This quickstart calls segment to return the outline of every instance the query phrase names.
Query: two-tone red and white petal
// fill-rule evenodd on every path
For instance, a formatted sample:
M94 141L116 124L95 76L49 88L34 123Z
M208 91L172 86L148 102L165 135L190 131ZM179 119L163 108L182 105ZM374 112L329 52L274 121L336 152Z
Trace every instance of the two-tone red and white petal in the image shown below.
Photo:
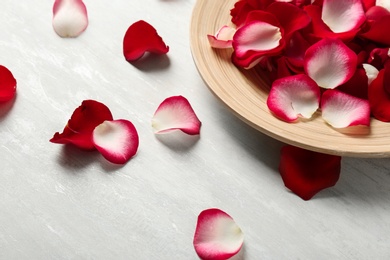
M109 161L116 164L124 164L133 157L136 153L138 149L139 143L139 139L137 131L133 124L129 120L118 119L120 120L105 121L94 129L92 137L92 140L97 150Z
M336 0L324 0L322 8L322 19L327 26L335 33L342 33L358 29L365 21L365 14L361 0L342 0L344 1Z
M362 125L369 126L370 124L370 106L368 100L363 99L352 96L337 90L329 89L331 90L327 90L322 94L321 103L322 116L325 121L335 128L344 128L350 126Z
M314 44L307 49L304 60L304 67L306 74L310 76L321 88L332 89L346 82L354 75L357 65L357 55L340 40L338 39L332 39L326 38Z
M142 20L140 20L130 25L125 34L123 41L123 53L126 60L130 62L135 61L139 59L147 52L161 55L162 54L166 54L169 50L169 48L158 34L155 28L150 24Z
M242 232L231 216L219 209L213 208L202 211L199 215L193 241L194 247L196 252L201 259L208 260L222 260L230 258L239 252L243 244L244 237Z
M232 46L233 37L236 31L236 29L225 25L218 30L215 35L207 35L207 37L211 47L223 49L224 48L231 48Z
M156 134L168 133L173 131L178 130L190 135L198 135L200 132L201 123L188 100L182 96L173 96L166 99L160 104L155 113L152 119L152 126Z
M10 100L14 98L16 93L16 88L17 82L12 73L9 69L4 66L0 65L0 102L5 102Z
M52 24L55 31L59 36L64 37L77 37L87 28L88 24L88 19L87 10L85 5L82 0L55 0L53 7L53 17Z
M320 98L320 89L314 81L305 74L301 74L299 75L295 75L282 78L274 81L267 99L267 105L274 115L283 120L288 122L292 122L296 120L300 117L309 118L316 112L319 106Z

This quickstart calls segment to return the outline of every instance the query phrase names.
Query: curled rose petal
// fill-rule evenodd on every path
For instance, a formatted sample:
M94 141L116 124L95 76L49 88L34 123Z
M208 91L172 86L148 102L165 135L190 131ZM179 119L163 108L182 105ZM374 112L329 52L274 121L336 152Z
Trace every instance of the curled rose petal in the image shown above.
M80 106L76 108L67 124L64 129L62 133L56 132L50 141L51 142L61 144L66 144L70 143L75 145L83 149L95 149L95 145L92 141L92 133L95 127L107 120L113 120L112 115L108 107L101 103L93 100L84 100Z
M86 29L88 25L88 21L87 10L85 5L82 0L55 0L53 8L53 18L52 22L54 30L59 36L64 37L77 37Z
M273 82L267 101L267 106L276 116L285 121L292 122L301 117L310 118L314 112L318 109L320 98L320 90L317 84L310 78L307 75L301 74L286 77L276 80Z
M304 200L308 200L310 199L321 190L334 186L339 179L341 167L341 158L342 157L315 152L288 145L283 147L282 147L279 167L279 171L286 187Z
M322 116L325 121L335 128L344 128L349 126L360 125L370 126L370 106L368 100L366 100L352 96L337 90L328 90L323 93L321 100L321 104Z
M135 127L131 122L126 120L120 119L121 120L105 121L96 127L93 132L93 136L92 140L97 150L102 154L104 158L113 163L119 164L123 164L125 163L136 154L138 147L139 143L139 139L138 134Z
M196 135L200 133L201 122L196 115L188 100L182 96L173 96L166 99L160 104L155 113L152 119L152 125L154 129L156 134L167 133L176 130L180 130L185 133L191 135Z
M193 244L196 252L201 259L208 260L221 260L230 258L239 252L242 246L244 237L242 231L232 218L232 217L219 209L213 208L202 211L199 215L194 236Z
M207 35L207 37L211 47L216 48L230 48L232 47L232 43L233 35L234 35L236 31L237 30L233 28L228 26L224 26L219 29L215 35Z
M323 3L322 14L322 18L325 23L333 32L337 33L341 33L346 32L357 29L364 23L365 19L365 14L361 0L342 0L344 1L336 0L324 0Z
M339 39L330 39L326 38L314 44L307 49L304 60L304 68L306 72L321 88L332 89L346 82L354 75L357 65L357 55L350 49Z
M131 25L126 32L123 41L123 53L126 60L130 62L135 61L139 59L147 52L158 54L165 54L169 51L169 47L165 44L163 40L158 34L155 28L151 25L143 20L139 20Z
M16 91L16 84L17 84L16 80L13 75L12 72L5 67L1 65L0 66L0 102L5 102L10 100L15 97Z

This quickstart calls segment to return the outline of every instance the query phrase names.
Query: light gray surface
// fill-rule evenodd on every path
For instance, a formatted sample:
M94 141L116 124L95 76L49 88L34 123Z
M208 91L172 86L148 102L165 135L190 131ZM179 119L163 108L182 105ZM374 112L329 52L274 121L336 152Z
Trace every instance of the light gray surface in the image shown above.
M0 259L197 259L192 244L197 215L206 208L217 207L229 213L241 227L245 236L244 249L235 259L388 259L390 255L390 159L343 159L341 179L334 188L322 192L307 203L285 189L277 170L281 144L255 131L231 115L209 91L202 81L192 61L189 44L189 26L192 8L196 0L85 1L89 14L90 23L85 33L75 39L62 39L57 36L51 26L53 1L43 0L16 1L12 0L1 0L0 29L0 63L11 70L19 83L15 103L0 106ZM62 131L73 110L85 99L93 99L106 103L116 119L123 118L133 121L140 135L139 153L123 167L112 166L97 153L80 151L76 148L53 144L48 141L56 131ZM150 121L155 110L162 100L173 95L182 95L188 98L202 123L200 139L189 145L173 145L154 136ZM170 47L169 55L145 60L132 65L126 62L122 55L122 39L129 25L141 18L152 24Z

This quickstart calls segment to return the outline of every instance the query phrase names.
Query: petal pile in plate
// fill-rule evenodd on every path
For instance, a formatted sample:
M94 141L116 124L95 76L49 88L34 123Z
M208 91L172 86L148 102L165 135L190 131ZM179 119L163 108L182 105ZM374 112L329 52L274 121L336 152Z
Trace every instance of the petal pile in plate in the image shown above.
M270 110L276 117L287 122L293 122L302 117L309 118L317 111L321 111L324 120L334 128L341 128L358 125L370 126L370 116L382 121L390 121L390 83L389 57L390 37L386 32L390 25L390 5L385 1L357 0L319 0L261 1L239 0L230 11L233 26L224 25L214 34L207 35L212 48L233 48L232 61L236 66L248 69L257 66L269 71L273 82L267 103Z

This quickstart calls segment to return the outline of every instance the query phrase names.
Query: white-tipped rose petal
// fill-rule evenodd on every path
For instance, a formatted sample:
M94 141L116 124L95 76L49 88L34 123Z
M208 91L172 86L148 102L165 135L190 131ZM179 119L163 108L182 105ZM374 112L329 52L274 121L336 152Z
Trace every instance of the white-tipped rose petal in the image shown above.
M235 34L233 39L236 43L235 51L237 56L241 56L245 55L249 51L262 51L266 52L274 49L278 47L282 38L282 34L280 28L271 24L261 21L254 21L240 28Z
M362 125L370 126L370 108L368 100L358 98L336 90L328 90L323 93L321 100L321 104L322 116L325 121L335 128L344 128L349 126Z
M82 33L86 29L88 25L88 21L87 10L85 5L82 0L55 0L53 8L53 18L52 22L54 30L59 36L64 37L76 37Z
M242 231L232 218L226 213L218 209L213 208L202 211L198 217L193 243L196 252L201 259L206 260L227 259L233 256L239 252L242 246L244 237Z
M317 84L310 78L307 75L301 74L286 77L274 81L267 100L267 107L279 118L288 122L292 122L299 118L299 117L310 118L313 114L318 109L320 100L320 90Z
M327 26L335 33L341 33L350 31L358 28L364 23L365 19L365 14L361 0L324 0L323 4L322 13L322 19Z
M139 139L138 134L135 127L130 121L119 119L120 120L105 121L94 129L92 139L93 137L93 142L97 150L102 154L104 158L113 163L120 164L124 164L132 157L136 154L138 147L139 143Z
M232 46L232 40L234 35L236 31L237 30L233 28L225 25L219 29L215 35L207 35L209 42L211 47L216 48L231 48Z
M191 135L196 135L200 133L201 122L196 115L188 100L182 96L173 96L166 99L160 104L155 113L152 119L152 126L156 134L167 133L176 130L180 130L185 133Z
M366 73L368 80L368 85L370 85L373 80L377 77L379 72L377 68L369 64L365 63L363 63L363 67Z
M306 74L310 76L321 88L332 89L346 82L354 75L357 65L357 55L350 49L339 39L330 39L326 38L314 44L306 50L304 61L304 67Z
M376 6L380 6L388 10L389 12L390 10L390 1L388 0L376 0Z

